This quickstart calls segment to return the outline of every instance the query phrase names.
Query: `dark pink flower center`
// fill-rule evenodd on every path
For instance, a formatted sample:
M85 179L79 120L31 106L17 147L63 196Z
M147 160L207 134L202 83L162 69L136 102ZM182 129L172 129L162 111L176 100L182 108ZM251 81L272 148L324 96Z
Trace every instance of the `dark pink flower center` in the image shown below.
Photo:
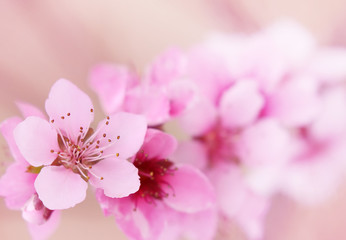
M136 202L140 198L142 198L149 203L154 203L154 200L161 200L170 194L166 190L168 186L172 191L171 193L174 194L172 186L165 180L165 176L169 175L173 175L177 169L174 165L174 163L167 159L163 159L157 158L148 159L148 157L143 151L137 152L137 154L133 163L138 169L141 183L140 188L136 193L132 195Z
M225 128L220 124L216 124L213 128L203 135L196 138L196 140L201 141L207 149L208 158L209 162L209 166L212 166L221 161L231 162L239 164L239 159L236 154L234 147L234 143L236 142L238 137L239 131L235 130L233 131Z

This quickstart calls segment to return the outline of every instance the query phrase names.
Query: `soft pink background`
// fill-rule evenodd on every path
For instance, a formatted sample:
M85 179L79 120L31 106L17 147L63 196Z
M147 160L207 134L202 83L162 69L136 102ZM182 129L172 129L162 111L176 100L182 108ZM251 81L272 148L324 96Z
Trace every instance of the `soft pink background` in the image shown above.
M88 70L92 65L101 61L107 61L128 64L136 68L139 72L143 71L145 64L152 60L155 55L171 45L186 48L199 41L212 32L221 30L230 32L238 30L253 31L283 17L290 17L297 20L313 33L322 44L333 43L346 44L346 35L342 34L346 20L344 13L346 9L346 0L239 0L125 0L102 0L96 1L74 0L0 0L0 121L17 113L14 102L18 100L27 101L36 105L43 109L44 101L53 82L62 77L69 79L92 96L94 103L98 107L96 98L87 85ZM346 182L328 202L319 206L311 207L302 206L278 195L268 217L266 239L275 240L320 240L345 239L346 233L344 225L346 221ZM104 218L90 190L87 200L73 209L67 210L63 213L61 226L51 239L126 239L117 228L112 218ZM29 239L29 234L19 212L7 210L1 198L0 203L0 240ZM6 145L1 137L0 148L0 173L4 173L5 165L11 160L6 151ZM229 239L242 239L237 230L231 229ZM98 120L103 115L98 111Z

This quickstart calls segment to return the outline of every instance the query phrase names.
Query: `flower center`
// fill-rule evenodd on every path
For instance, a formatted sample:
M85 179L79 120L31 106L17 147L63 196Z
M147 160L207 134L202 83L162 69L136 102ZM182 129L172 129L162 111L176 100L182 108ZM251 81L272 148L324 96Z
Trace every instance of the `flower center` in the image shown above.
M195 138L199 141L203 143L207 150L209 163L207 164L212 167L213 166L220 161L225 162L231 162L237 164L241 163L236 154L236 152L234 148L234 144L237 140L239 132L239 130L230 130L225 128L218 123L210 130L202 136Z
M101 132L105 126L109 125L110 117L108 116L104 126L101 126L96 132L90 127L87 131L84 131L83 127L80 127L79 135L76 140L71 139L65 135L56 127L58 134L57 136L60 149L61 150L57 152L51 149L51 153L55 153L58 155L52 165L57 166L63 166L68 169L70 169L75 173L79 174L87 182L90 178L90 174L101 180L105 179L104 178L95 174L92 170L93 165L106 158L113 157L119 157L119 153L106 154L105 150L114 144L121 138L118 136L114 139L107 138L107 134ZM54 123L54 120L51 120L51 123Z
M139 151L137 154L133 163L138 169L141 184L139 190L133 195L136 202L140 198L144 199L147 203L154 203L155 200L161 200L164 198L169 196L169 194L165 187L169 187L172 191L173 196L174 195L174 191L171 185L165 180L165 176L168 174L172 176L177 169L174 165L174 163L167 159L163 159L157 158L148 159L148 155L143 152L144 151Z

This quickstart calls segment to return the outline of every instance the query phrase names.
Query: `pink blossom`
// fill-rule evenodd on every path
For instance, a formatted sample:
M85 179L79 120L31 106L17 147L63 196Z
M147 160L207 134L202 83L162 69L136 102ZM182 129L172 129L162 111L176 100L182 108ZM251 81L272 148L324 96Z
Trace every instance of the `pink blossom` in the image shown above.
M88 96L67 80L61 79L54 84L45 105L50 121L34 116L29 116L14 129L14 138L20 152L33 168L37 169L38 173L34 185L39 198L47 208L54 210L69 208L84 200L86 194L87 182L96 187L104 190L106 195L112 197L123 197L138 190L139 186L139 180L137 169L130 163L126 159L137 152L143 141L146 129L146 124L144 118L133 114L119 113L109 116L101 122L95 132L90 126L94 116L93 106Z
M133 159L133 164L138 168L141 182L140 189L135 193L125 198L118 199L106 197L101 190L97 192L98 199L106 215L110 215L114 214L117 222L121 229L132 239L180 239L181 236L190 237L189 239L212 239L216 228L216 218L214 204L214 194L213 189L206 177L201 172L189 165L176 165L171 161L167 159L176 148L176 140L171 136L157 130L149 129L146 136L143 146Z
M27 221L32 238L36 240L46 239L54 232L58 225L60 219L60 215L59 211L53 211L44 206L42 202L39 198L34 187L34 183L37 176L37 173L35 168L29 165L20 152L14 140L13 131L18 124L23 120L18 117L13 117L6 120L0 125L0 129L7 142L15 162L8 167L5 174L0 178L0 195L4 197L7 206L11 209L21 209L23 218ZM22 103L16 103L24 116L31 116L44 117L40 110L28 104Z
M186 71L185 67L186 61L185 57L179 50L171 49L159 56L148 68L145 74L141 77L124 66L117 65L103 64L97 66L91 71L90 78L90 83L93 89L98 94L102 107L108 115L120 110L144 115L151 126L159 125L180 114L188 107L193 98L195 89L191 82L185 81Z
M272 26L250 37L239 35L226 36L222 35L215 36L190 51L188 57L187 70L193 73L189 79L198 87L198 94L193 105L178 119L183 130L190 135L191 139L180 143L173 157L175 161L193 163L205 172L212 182L216 189L220 213L240 225L251 239L262 238L264 217L270 203L270 197L280 191L288 194L298 200L309 203L318 202L331 194L344 172L346 152L344 147L345 141L345 85L341 82L346 76L342 64L327 64L333 62L339 62L346 57L343 51L328 49L318 50L312 36L301 27L293 22L286 21ZM311 185L311 181L317 182L316 187Z

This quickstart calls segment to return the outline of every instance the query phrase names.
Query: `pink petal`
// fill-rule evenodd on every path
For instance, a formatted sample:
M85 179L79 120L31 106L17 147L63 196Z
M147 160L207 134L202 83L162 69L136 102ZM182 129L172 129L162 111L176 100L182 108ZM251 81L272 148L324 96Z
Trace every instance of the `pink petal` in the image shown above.
M124 111L144 115L148 121L148 125L152 126L161 124L169 119L169 115L170 107L169 99L166 93L160 88L152 86L146 87L141 86L128 92L126 98L124 106Z
M171 83L168 88L168 92L170 104L170 115L173 116L178 116L181 114L192 105L193 100L196 94L196 87L191 81L181 80L176 80Z
M336 87L330 89L324 93L321 97L320 110L319 114L311 125L310 130L312 136L318 140L325 141L328 139L335 139L336 137L343 136L346 132L346 110L346 91L342 88Z
M309 73L326 83L335 83L339 81L343 81L346 75L346 51L344 48L334 47L330 47L320 49L313 57L310 66L308 66Z
M147 80L146 78L148 84L160 85L164 86L181 76L185 71L186 65L186 61L185 57L179 49L169 49L155 59L155 60L149 68L148 73Z
M216 110L215 106L213 106L211 102L204 98L200 98L192 107L181 116L178 119L181 126L186 133L193 136L197 136L202 134L206 132L215 124L216 120Z
M5 197L5 201L8 208L14 209L18 209L24 206L28 199L35 193L34 184L35 179L37 175L35 174L27 173L27 165L20 163L14 163L8 167L5 174L1 177L0 182L0 195Z
M110 198L104 195L103 190L97 188L96 193L97 199L101 206L106 216L114 215L117 223L120 228L125 234L128 237L132 239L143 240L154 240L158 238L163 229L166 224L166 217L171 213L167 207L161 202L157 202L157 204L151 204L139 198L136 204L131 197L117 198Z
M114 113L122 108L126 92L127 86L133 84L138 81L134 74L128 70L125 66L117 65L105 64L101 64L103 65L98 65L93 68L90 74L90 84L93 90L97 93L104 111L108 114Z
M277 89L269 99L268 108L269 115L280 120L284 124L289 126L296 127L302 126L310 123L314 120L318 112L320 104L318 94L318 88L317 81L308 77L298 77L300 78L290 79L281 85L279 89Z
M179 142L177 149L170 158L172 160L176 163L187 164L193 165L199 169L204 169L207 165L208 161L207 154L207 150L205 146L201 142L193 140L189 141L183 141Z
M170 194L169 197L165 198L164 201L167 205L178 211L189 213L192 213L206 209L213 206L215 202L215 197L212 185L210 183L206 177L200 171L195 168L191 166L186 165L178 166L178 170L175 171L173 175L166 175L164 180L169 183L170 187L166 186L164 190L169 193L173 191L173 194Z
M170 230L172 224L177 225L178 230L174 230L178 233L179 238L175 237L171 238L172 240L177 239L201 240L208 240L215 239L215 236L217 228L217 222L218 216L216 208L211 208L206 210L191 214L183 213L179 213L179 217L175 222L170 221L169 226L166 227ZM175 235L168 231L163 239L169 239L169 236Z
M255 81L247 80L241 80L234 85L229 88L223 95L221 99L220 106L220 113L223 125L228 128L232 128L243 127L252 123L258 116L264 104L264 100L260 93Z
M41 225L32 224L28 223L28 228L33 240L42 240L49 239L51 235L55 232L60 222L60 211L54 211L47 222Z
M131 163L122 159L118 159L111 158L102 160L93 166L91 170L93 174L100 177L96 177L90 174L90 183L97 188L103 189L106 196L111 197L115 197L119 198L121 197L125 197L132 193L136 192L139 188L140 184L138 173L138 169ZM104 178L101 180L100 178Z
M66 209L72 207L81 202L85 199L86 195L86 191L88 184L77 174L66 168L62 166L51 166L43 168L36 179L35 184L35 188L41 200L46 207L52 210L62 209Z
M104 151L104 155L111 154L115 156L118 152L121 159L126 159L136 154L139 149L143 143L147 128L146 121L143 116L124 112L120 112L109 117L110 119L106 119L99 124L98 128L100 128L97 138L100 140L100 147L107 147Z
M8 145L12 155L15 160L15 161L20 162L24 163L23 164L27 163L20 152L14 138L14 130L18 124L23 120L18 117L11 117L13 118L9 118L2 122L0 126L0 131L4 137Z
M17 107L18 107L21 112L23 117L25 118L30 116L34 116L39 117L43 119L45 119L47 118L43 112L41 110L34 106L30 104L23 102L18 102L20 101L16 102Z
M92 102L88 96L76 86L67 80L63 79L59 79L52 87L45 105L46 111L50 118L50 121L54 121L53 125L62 130L64 134L70 137L76 141L78 136L80 135L80 126L84 129L89 129L89 124L93 121L94 113Z
M279 123L272 119L266 119L261 121L260 121L245 130L240 136L239 140L236 145L237 150L240 157L243 162L250 165L272 164L275 163L285 162L289 159L290 155L290 148L287 147L291 145L289 134Z
M216 210L216 208L209 208L209 209L195 213L190 216L186 216L185 218L184 225L185 231L184 236L187 236L188 239L195 240L207 240L214 239L216 234L218 218L218 214Z
M157 240L161 239L160 235L164 228L167 223L167 218L170 214L169 210L165 205L160 202L154 205L141 200L138 201L137 206L135 211L134 208L135 206L128 198L118 199L117 209L118 207L118 214L115 215L117 224L123 230L126 235L132 239L141 240Z
M145 154L148 154L148 158L166 158L172 154L176 148L177 147L177 143L176 139L172 136L168 134L158 130L154 129L148 129L145 138L143 145L141 149L142 150L143 150Z
M248 191L248 187L244 181L244 177L239 167L232 164L221 164L216 166L209 172L208 176L213 184L214 185L217 197L218 205L222 213L229 218L232 218L236 216L247 196Z
M248 237L248 239L263 239L265 219L271 202L267 199L259 195L253 194L249 192L243 204L236 217L235 216L235 220L243 229L243 230Z
M52 128L52 127L47 121L37 117L27 117L24 121L17 125L14 131L14 137L17 145L24 158L33 166L49 165L56 159L57 155L56 153L52 153L51 150L58 151L59 149L56 130Z

